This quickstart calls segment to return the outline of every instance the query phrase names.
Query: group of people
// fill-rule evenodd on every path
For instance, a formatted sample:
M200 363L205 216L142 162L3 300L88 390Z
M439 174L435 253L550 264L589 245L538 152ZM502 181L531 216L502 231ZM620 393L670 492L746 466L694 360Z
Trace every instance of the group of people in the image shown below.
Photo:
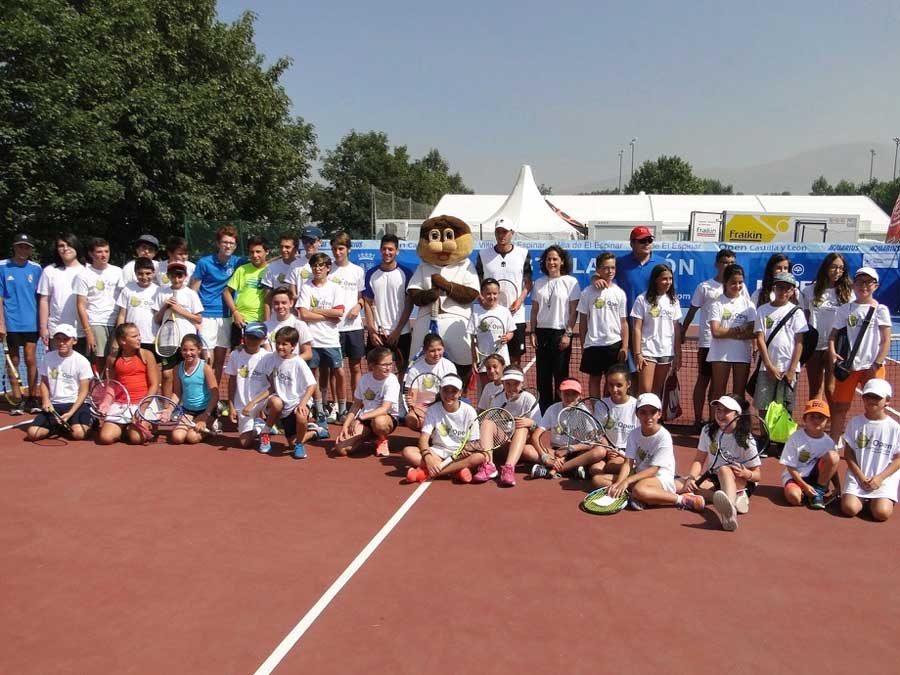
M574 472L616 492L630 488L634 503L675 503L693 508L711 499L729 527L736 522L724 500L737 509L745 487L759 478L751 467L742 467L703 498L703 486L676 479L663 465L642 466L649 437L663 437L660 396L668 375L680 367L683 336L697 318L699 373L693 387L694 418L701 433L750 408L743 396L749 380L755 383L752 403L762 416L775 399L791 410L802 357L815 410L806 409L804 420L824 413L831 452L856 445L856 485L873 485L860 457L859 432L893 467L898 445L845 419L857 388L863 388L868 422L869 399L880 393L882 414L891 392L883 387L891 324L888 309L874 299L879 274L868 266L851 271L839 252L826 255L814 282L801 290L785 254L772 255L753 294L733 251L723 248L716 255L716 276L698 284L683 316L670 267L653 253L653 232L643 225L632 229L628 254L600 253L590 285L580 289L566 248L552 244L539 256L540 275L534 275L528 250L514 244L515 224L500 218L495 227L496 245L479 250L472 272L479 282L479 301L468 311L470 357L445 358L441 334L426 334L421 344L412 345L413 290L421 287L415 272L398 263L399 240L390 234L381 239L379 264L366 271L349 260L350 238L342 232L330 239L331 256L321 250L322 231L313 226L279 236L277 253L258 235L247 240L247 258L235 254L238 232L228 225L216 231L217 251L191 263L184 238L169 239L164 260L158 260L159 242L147 233L135 241L135 259L120 268L110 263L109 243L93 238L84 250L74 234L57 237L52 264L42 268L31 260L34 244L26 233L17 234L0 278L0 334L17 369L20 347L25 359L28 398L11 413L38 412L27 434L36 439L48 434L59 417L71 426L73 438L84 438L97 426L97 442L145 442L148 434L134 424L131 410L120 410L96 424L86 403L92 381L105 376L123 383L133 403L158 392L181 403L192 424L172 431L171 442L198 442L217 429L222 412L237 426L240 446L270 451L272 433L284 433L296 458L306 457L306 442L329 438L328 423L340 424L335 447L342 454L372 444L377 455L389 454L387 438L402 423L420 434L419 444L404 449L411 481L449 473L478 483L497 477L501 485L515 485L515 465L522 460L533 463L535 476ZM594 447L578 453L554 436L560 408L577 402L584 395L602 399L623 415L607 423L619 432L619 453ZM440 468L455 450L478 409L491 407L516 411L516 429L502 465L476 451ZM154 344L159 326L170 318L180 327L181 348L171 357L159 357ZM495 317L504 328L494 351L484 356L474 345L485 318ZM538 400L524 389L522 362L529 333L535 359ZM414 400L404 386L419 375L435 376L435 401ZM587 391L570 374L574 341L583 343L578 371L586 375ZM466 403L472 365L480 374L476 407ZM38 371L36 344L40 339L49 351ZM790 482L813 501L813 495L792 472Z

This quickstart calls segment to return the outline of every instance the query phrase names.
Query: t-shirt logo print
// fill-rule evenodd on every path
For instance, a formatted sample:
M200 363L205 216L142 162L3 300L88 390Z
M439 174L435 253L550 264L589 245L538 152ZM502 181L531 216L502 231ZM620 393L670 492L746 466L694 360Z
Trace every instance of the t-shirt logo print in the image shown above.
M858 448L862 449L866 448L869 444L871 440L868 436L866 436L865 432L866 431L862 430L856 434L856 443Z
M368 401L371 401L375 400L376 396L375 392L371 389L367 388L363 395L364 399Z
M238 370L238 377L246 379L249 375L249 368L246 366L241 366Z
M594 308L598 309L602 309L606 304L606 303L603 298L599 297L597 298L596 298L593 304Z
M637 449L637 455L640 461L642 461L646 458L648 454L646 450L643 448L639 446Z
M853 327L857 326L860 321L859 317L854 314L850 314L847 321L849 326Z
M802 446L799 452L798 456L800 463L805 463L809 461L811 455L809 450L804 446Z
M103 280L99 278L96 282L95 287L98 291L103 291L105 288L105 284Z
M731 310L727 309L724 309L722 315L723 320L729 320L733 317Z
M764 321L766 329L771 328L772 328L774 324L774 321L771 316L767 316Z
M449 437L450 431L448 426L445 422L441 422L436 425L436 430L439 435L443 438Z
M48 373L50 379L58 379L59 375L59 369L57 368L51 368Z
M649 313L652 317L657 318L660 316L661 312L660 308L658 305L654 305L650 307Z

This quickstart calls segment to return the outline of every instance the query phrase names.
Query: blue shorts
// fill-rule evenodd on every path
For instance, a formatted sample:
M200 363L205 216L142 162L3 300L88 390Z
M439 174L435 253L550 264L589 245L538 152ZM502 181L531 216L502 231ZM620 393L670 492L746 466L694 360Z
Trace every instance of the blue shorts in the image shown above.
M74 415L69 420L69 425L81 425L89 427L93 422L93 418L88 404L84 403ZM47 429L53 428L56 424L55 418L50 414L46 412L41 412L35 418L31 425ZM53 404L54 409L61 415L65 414L72 408L72 404L59 404Z
M316 368L320 366L320 361L324 361L324 365L333 368L338 368L342 367L343 361L343 356L340 347L312 347L312 355L308 364L310 368Z

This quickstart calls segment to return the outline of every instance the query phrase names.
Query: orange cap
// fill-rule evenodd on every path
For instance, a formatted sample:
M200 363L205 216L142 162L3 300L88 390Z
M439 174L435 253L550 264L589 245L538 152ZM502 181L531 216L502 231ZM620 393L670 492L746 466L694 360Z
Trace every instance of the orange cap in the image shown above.
M826 401L819 399L814 399L808 401L805 407L804 416L809 413L818 413L830 419L830 409L828 404Z

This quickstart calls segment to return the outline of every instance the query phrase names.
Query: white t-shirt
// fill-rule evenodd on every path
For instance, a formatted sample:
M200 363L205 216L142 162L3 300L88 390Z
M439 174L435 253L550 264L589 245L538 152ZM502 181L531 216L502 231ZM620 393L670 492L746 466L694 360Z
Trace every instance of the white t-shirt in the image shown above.
M373 323L388 333L392 332L400 321L406 302L407 284L413 273L398 264L394 269L385 271L377 267L367 272L367 283L364 293L371 301L374 309ZM408 334L411 330L408 320L401 329L401 334Z
M169 287L171 283L167 272L169 264L168 259L155 265L156 269L155 282L161 287ZM194 271L196 267L194 263L189 261L182 261L186 269L186 278L189 279L193 276Z
M74 292L75 280L84 268L80 263L62 268L50 264L44 268L38 284L37 293L42 296L49 296L49 314L48 318L49 336L53 337L57 325L65 323L76 327L78 337L83 337L84 333L77 316L76 298Z
M305 255L300 255L292 266L289 273L288 282L299 292L303 285L309 281L312 277L312 272L309 264L308 259Z
M877 356L881 342L880 327L885 326L891 327L891 320L888 308L882 304L878 304L870 323L863 336L852 364L849 364L852 370L863 370L872 367ZM851 349L862 326L870 306L852 302L841 306L836 311L833 329L839 330L846 327Z
M125 286L129 283L137 281L134 270L135 260L130 260L122 267L122 277L121 286ZM150 261L153 263L155 275L159 267L159 262L154 259Z
M443 357L435 364L430 364L422 357L410 365L404 377L404 387L408 389L418 375L425 373L429 373L441 378L450 373L458 374L454 363ZM434 381L434 393L438 392L437 380ZM425 385L430 390L432 387Z
M505 392L500 395L497 400L496 406L504 408L515 417L526 417L532 419L536 424L540 424L542 419L540 408L534 395L528 391L520 391L514 400L507 398Z
M532 302L538 304L536 327L540 328L563 329L570 325L569 303L580 300L580 289L577 281L571 274L553 278L543 276L537 279L534 283L532 291Z
M515 245L508 253L502 254L498 253L493 246L480 250L479 255L482 267L483 278L493 278L497 280L506 279L512 281L520 292L524 284L524 267L529 255L528 249ZM514 323L522 323L526 322L524 301L513 317Z
M93 372L89 361L82 355L74 351L63 359L59 354L57 350L47 352L39 368L40 378L46 378L51 404L73 404L77 398L81 381L93 378Z
M762 464L759 456L753 457L757 452L757 445L753 436L748 436L746 447L739 445L733 433L720 434L717 429L711 439L708 432L708 426L704 426L699 438L698 451L709 454L704 468L714 470L729 463L722 457L716 457L721 442L726 453L740 461L752 457L743 465L751 469Z
M470 405L461 401L457 412L448 412L440 401L427 408L421 432L431 435L431 448L441 459L445 459L458 449L470 425L478 417L475 409ZM475 425L469 440L476 440L480 439L479 430Z
M889 416L882 420L875 421L867 419L863 414L853 418L847 426L843 434L844 441L853 449L858 465L865 476L870 477L883 472L900 452L900 425ZM844 493L866 498L889 498L895 503L898 499L898 485L900 485L900 471L896 472L886 479L876 491L866 492L858 483L852 472L847 471Z
M563 433L559 423L559 416L561 412L566 406L560 401L550 405L540 420L539 425L542 429L550 431L550 443L553 448L560 448L565 447L571 444L570 439Z
M637 297L631 311L631 318L642 319L641 334L641 351L644 356L659 357L675 356L675 325L682 317L681 309L677 299L674 303L666 294L656 297L656 304L652 305L646 300L646 294L642 294Z
M86 297L86 311L90 325L114 326L117 314L116 299L120 290L122 271L118 266L108 265L102 271L90 265L83 267L74 282L74 295Z
M717 321L720 328L728 329L755 323L757 314L756 309L745 295L740 295L733 299L723 294L709 305L706 323L708 330L710 321ZM733 362L750 363L752 356L752 340L746 340L711 337L707 361L714 362Z
M282 359L278 354L267 353L265 357L259 361L257 368L274 382L275 393L284 403L284 408L280 414L283 419L293 412L308 388L316 383L315 378L305 360L295 356L289 359Z
M608 346L622 341L621 321L627 317L625 292L615 284L599 292L593 285L588 285L581 293L577 308L578 313L587 316L587 330L584 341L584 348L599 346Z
M789 302L777 308L769 302L758 309L755 325L755 333L762 333L767 341L771 333L788 313L798 309L772 339L767 348L770 359L775 367L784 372L790 364L793 354L796 335L807 332L808 328L805 316L798 306ZM800 366L798 361L796 372L800 372ZM766 370L764 362L759 368Z
M698 348L706 348L710 346L711 336L708 323L709 317L709 309L712 303L720 297L723 293L723 284L714 278L701 282L695 289L691 299L691 305L699 310L697 313L699 333L698 334Z
M158 289L152 301L152 310L157 311L163 307L168 299L174 296L176 301L188 311L194 314L202 314L204 308L197 293L186 286L176 290L170 287ZM172 316L181 335L196 334L199 330L198 326L178 313L172 312ZM164 315L164 322L168 317Z
M291 285L291 275L298 262L296 257L290 262L286 264L280 256L278 259L269 262L260 280L260 286L273 290L280 287Z
M300 289L299 296L295 306L307 309L331 309L343 305L344 293L338 285L330 281L326 280L321 286L317 286L311 281L304 283ZM340 346L338 323L330 319L308 322L309 331L312 338L312 346L316 348L328 348Z
M298 355L302 345L312 342L312 336L308 324L304 321L293 315L282 321L278 321L273 314L265 323L267 330L267 342L273 352L276 348L275 335L280 328L287 327L293 327L299 332L299 340L293 352Z
M224 372L235 379L236 384L232 403L239 414L247 404L269 386L267 374L260 367L260 362L270 353L262 349L253 354L246 352L243 347L238 347L230 352L229 356L224 368Z
M676 467L672 437L668 430L661 426L655 434L648 436L644 436L639 425L629 434L626 446L626 457L635 462L634 469L635 474L651 466L658 467L657 476L664 485L673 483Z
M395 417L399 416L400 382L392 372L386 378L379 380L370 372L366 372L360 379L354 392L354 398L363 402L361 412L366 413L381 407L386 400L392 404L388 413Z
M361 309L354 320L348 319L348 315L352 308L358 305L362 292L365 286L365 273L363 268L349 261L344 267L334 265L328 279L339 286L343 294L344 315L338 326L339 333L363 329L363 323Z
M484 385L478 401L478 407L480 411L499 406L499 402L504 395L503 387L501 383L489 382Z
M617 404L608 396L601 400L609 407L609 416L602 406L598 404L593 412L597 420L601 423L610 439L619 450L627 447L627 440L631 433L639 424L636 415L636 406L637 400L629 395L625 403Z
M779 461L783 466L793 468L804 478L808 477L818 463L819 459L834 449L834 441L825 433L819 438L811 438L803 428L798 428L789 438L785 445ZM792 478L788 471L784 470L782 474L782 485L787 484Z
M514 331L516 327L511 314L507 308L499 305L488 310L483 308L479 303L473 306L473 312L470 318L468 327L469 333L475 337L477 347L484 354L496 353L501 356L506 364L511 363L507 344L503 344L497 349L491 349L504 334ZM489 330L489 324L483 321L489 317L496 318L499 322L497 330ZM479 372L486 372L483 366L479 368Z
M141 342L147 344L153 342L155 337L153 301L159 288L156 284L151 282L146 288L142 288L135 282L129 282L121 291L116 301L116 306L125 309L125 322L135 323L141 335Z

